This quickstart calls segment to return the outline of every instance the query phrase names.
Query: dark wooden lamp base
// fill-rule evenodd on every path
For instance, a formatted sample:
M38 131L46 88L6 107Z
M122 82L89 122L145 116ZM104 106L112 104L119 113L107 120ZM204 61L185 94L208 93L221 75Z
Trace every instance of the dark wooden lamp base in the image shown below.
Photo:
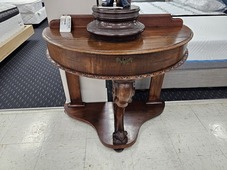
M93 6L92 11L93 9L93 15L95 19L87 25L87 31L91 33L92 36L96 39L98 39L108 41L117 41L115 42L123 41L127 41L134 40L139 37L142 32L144 31L145 27L141 22L137 21L137 19L139 15L139 7L133 5L129 7L131 8L119 9L101 8L97 6Z
M83 105L74 106L69 104L65 104L64 108L66 113L71 117L89 124L95 128L99 137L101 142L107 147L115 149L116 151L120 151L124 149L133 145L136 141L139 131L140 127L147 121L161 114L164 108L164 102L145 103L139 102L133 102L129 104L125 110L124 119L124 128L127 133L127 139L128 137L127 143L123 144L114 144L113 138L114 126L114 103L110 102L104 102L100 103L88 103L83 106Z

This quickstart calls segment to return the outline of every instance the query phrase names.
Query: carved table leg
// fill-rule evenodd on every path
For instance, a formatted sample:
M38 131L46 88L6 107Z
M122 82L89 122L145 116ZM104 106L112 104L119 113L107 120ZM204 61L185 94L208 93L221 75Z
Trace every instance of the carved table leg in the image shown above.
M127 104L132 102L132 96L135 94L134 81L114 81L113 85L114 101L115 105L114 106L114 124L115 130L113 134L113 144L116 145L120 145L125 144L128 142L127 131L124 130L124 118L125 108L129 105Z

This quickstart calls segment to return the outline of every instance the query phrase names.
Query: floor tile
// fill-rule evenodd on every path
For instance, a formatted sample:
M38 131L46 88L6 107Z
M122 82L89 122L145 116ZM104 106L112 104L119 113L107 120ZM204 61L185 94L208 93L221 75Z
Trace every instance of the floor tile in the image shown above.
M215 116L219 116L224 115L222 110L224 109L224 105L219 103L215 103L211 105L208 103L204 104L201 104L191 105L191 107L193 111L196 115L200 117ZM225 110L226 114L227 114L227 113ZM227 110L227 107L226 108Z
M16 114L11 114L9 115L0 115L0 144L2 140L2 139L7 131L8 129L14 121L14 120L16 116Z
M148 135L141 136L138 140L137 142L131 149L133 161L133 166L135 170L152 170L150 169L158 170L156 169L163 170L167 169L170 170L178 170L176 169L182 170L182 168L181 163L173 146L171 140L168 135L161 134L157 135L152 135L146 134Z
M221 116L213 116L209 115L206 117L198 117L205 128L206 128L207 132L208 132L217 138L217 140L220 140L227 141L227 114L225 117Z
M25 144L20 144L4 145L0 146L2 149L2 153L0 156L0 169L5 170L33 170L37 161L40 151L40 144L38 143L29 143Z
M144 123L141 127L139 132L139 136L142 135L143 135L143 133L151 135L164 134L168 134L167 128L166 127L163 121L162 121L160 116L158 117L156 117Z
M221 107L218 108L219 111L221 115L226 116L227 114L227 102L223 103L225 102L221 103Z
M87 135L86 137L87 129L83 123L73 119L68 116L61 110L57 112L57 116L52 117L51 121L48 125L47 129L45 132L45 136L43 141L42 148L37 164L35 169L40 170L53 170L51 169L59 170L68 169L66 170L77 169L79 170L84 168L85 152L86 141Z
M217 155L221 155L223 154L219 148L218 147L215 139L211 137L208 133L185 133L181 134L171 134L170 137L174 146L174 147L178 154L182 153L186 153L191 155L200 156L209 156L213 154Z
M41 150L35 170L76 170L74 169L82 170L84 166L85 154L85 147L86 141L85 141L73 138L75 139L68 140L62 141L64 140L52 142L44 142L42 146L42 150Z
M218 146L225 155L227 158L227 109L227 104L223 103L221 104L214 104L208 105L210 104L202 105L198 105L192 106L193 111L194 111L198 118L212 138L216 141L216 145Z
M5 151L6 146L7 145L0 144L0 157L2 156L4 149ZM1 166L0 165L0 167L1 167Z
M17 115L13 122L7 131L6 134L2 140L2 143L5 144L25 143L42 142L44 139L45 131L47 130L48 126L51 122L52 116L53 118L54 113L37 112L29 111L25 113L27 114L17 114Z
M51 123L48 124L45 133L44 141L51 142L53 142L61 140L71 140L68 138L74 138L78 140L85 139L87 135L87 131L88 125L84 123L74 119L70 117L63 112L59 111L58 113L57 111L57 116L52 117Z
M86 152L86 156L85 169L106 170L116 170L129 169L133 169L132 154L130 149L126 149L122 152L119 153L111 149L104 146L100 143L99 139L88 139L87 142Z
M201 123L192 110L190 106L191 105L185 105L181 104L183 105L167 105L164 111L161 115L161 119L164 123L166 127L168 133L191 133L200 131L201 132L205 132L205 129Z
M181 161L183 165L183 170L226 170L227 164L227 160L225 156L223 155L215 155L215 154L207 156L195 155L191 155L187 153L180 153L179 156Z
M210 116L210 115L206 117L199 117L199 118L204 126L207 130L210 135L216 142L216 144L222 151L226 156L227 158L227 115L225 116Z

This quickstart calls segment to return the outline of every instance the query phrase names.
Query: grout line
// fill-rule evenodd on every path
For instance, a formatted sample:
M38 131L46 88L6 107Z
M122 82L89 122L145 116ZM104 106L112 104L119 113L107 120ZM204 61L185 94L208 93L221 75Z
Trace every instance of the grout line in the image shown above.
M9 112L24 111L32 111L47 110L60 110L65 108L62 106L59 107L44 107L30 108L23 108L9 109L0 109L0 115L4 113L5 112Z
M87 142L88 138L87 137L87 133L86 136L85 147L84 160L84 164L83 169L87 168L86 167L86 163L87 155Z
M33 169L35 170L39 160L43 146L44 145L41 145L39 151L39 155L38 153L37 160L36 161Z
M207 129L198 116L190 106L191 113L192 112L199 121L204 128L207 133L209 133L209 131Z
M227 99L204 99L206 100L202 99L200 100L189 100L175 101L165 101L166 104L194 104L194 103L198 104L213 103L221 103L219 104L227 103Z

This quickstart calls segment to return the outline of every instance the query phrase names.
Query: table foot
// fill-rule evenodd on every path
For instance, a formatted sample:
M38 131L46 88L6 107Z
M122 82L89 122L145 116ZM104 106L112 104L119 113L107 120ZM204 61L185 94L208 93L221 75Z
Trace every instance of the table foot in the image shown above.
M119 153L123 151L125 149L114 149L115 151Z
M127 133L128 135L127 131L116 131L118 132L114 132L113 135L113 144L116 145L120 145L125 144L129 141L128 140Z

